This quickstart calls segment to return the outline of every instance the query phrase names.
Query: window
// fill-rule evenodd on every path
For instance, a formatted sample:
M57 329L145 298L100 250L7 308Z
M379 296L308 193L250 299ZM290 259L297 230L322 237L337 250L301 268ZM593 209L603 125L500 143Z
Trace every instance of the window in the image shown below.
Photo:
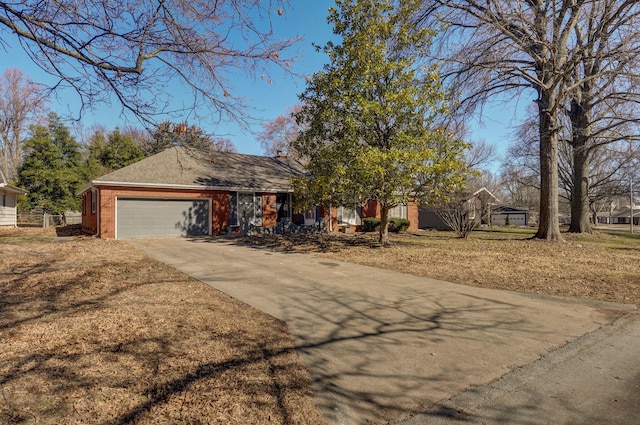
M400 204L395 207L389 210L388 218L397 218L406 219L408 218L407 205L405 204Z
M97 196L97 192L95 190L91 190L91 200L90 198L91 206L91 211L92 213L96 213L96 204L97 204L96 200Z
M3 191L2 194L2 207L7 207L7 197L6 192Z
M289 221L291 218L291 211L290 204L291 206L290 194L286 193L276 193L276 198L277 222L285 221Z
M338 207L337 214L338 214L337 219L339 226L340 224L361 225L361 207L358 205L354 205L352 206L342 206Z
M245 226L252 224L256 226L262 226L262 194L256 193L230 192L230 224L236 226L236 225Z
M315 220L316 216L316 212L315 209L313 209L305 211L304 215L305 221L310 220Z

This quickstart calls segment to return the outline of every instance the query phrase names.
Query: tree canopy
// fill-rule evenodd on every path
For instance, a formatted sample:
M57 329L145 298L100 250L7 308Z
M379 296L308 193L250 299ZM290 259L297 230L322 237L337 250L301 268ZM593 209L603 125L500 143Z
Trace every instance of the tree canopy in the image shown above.
M25 132L30 124L42 114L46 100L43 95L42 88L24 76L21 70L8 67L0 77L0 168L9 180L16 180L17 172L23 158L22 146Z
M540 221L536 238L561 241L558 216L558 158L563 116L568 117L571 135L569 142L573 150L572 202L573 230L582 231L588 227L589 157L594 152L591 148L615 139L614 134L627 131L626 124L632 116L639 96L635 88L638 75L638 33L636 29L640 21L640 5L636 2L617 0L587 0L583 1L545 0L521 2L502 0L434 0L422 3L422 22L427 26L439 25L444 31L438 36L436 61L442 64L444 77L460 95L460 113L467 114L475 111L489 100L502 96L511 99L524 94L533 95L537 112L538 165L540 181ZM625 137L635 137L632 130Z
M158 125L151 133L151 137L143 140L141 148L144 155L147 156L153 155L173 146L182 146L207 151L214 151L235 152L236 149L231 140L223 138L216 138L206 133L203 129L196 125L192 124L190 125L184 122L180 123L174 123L166 119Z
M18 171L18 184L28 191L25 201L26 207L30 209L40 207L51 213L62 213L69 210L76 211L80 209L80 199L76 196L76 192L84 181L82 169L82 158L80 145L71 135L68 129L56 114L50 113L47 126L41 125L35 125L31 127L31 136L25 142L24 147L26 155L23 162Z
M463 183L462 153L466 145L443 130L435 127L435 118L447 112L445 95L436 69L424 66L418 59L425 53L434 32L428 29L415 29L409 24L420 1L416 0L389 1L385 0L336 0L336 8L330 8L328 22L333 25L334 33L342 38L341 43L328 42L323 49L331 61L309 79L306 90L299 96L303 107L296 115L297 122L303 130L293 145L296 151L308 159L309 176L296 181L298 199L309 205L350 205L373 201L377 202L381 211L380 242L387 243L388 211L401 203L418 202L444 195L452 188Z
M64 86L73 88L81 98L84 107L90 107L99 102L110 102L112 98L146 122L154 122L157 114L205 106L210 119L228 118L240 120L245 115L240 98L235 95L228 78L233 73L257 76L270 73L274 68L288 69L291 59L284 54L298 39L275 40L271 20L283 14L283 0L266 2L258 0L198 1L97 0L91 1L70 0L47 1L0 1L0 44L17 43L36 65L59 80L52 88ZM190 95L190 103L177 105L168 90L172 80Z
M86 160L86 178L89 179L97 177L126 166L144 158L142 150L137 146L129 135L123 133L117 128L107 135L99 131L94 133L87 148L88 154Z

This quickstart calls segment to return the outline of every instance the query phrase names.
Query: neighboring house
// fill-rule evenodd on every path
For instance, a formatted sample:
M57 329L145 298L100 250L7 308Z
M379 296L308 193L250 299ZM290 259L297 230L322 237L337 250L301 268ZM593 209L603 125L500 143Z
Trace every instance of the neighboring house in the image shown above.
M525 208L521 208L506 206L496 206L491 208L491 225L501 227L512 225L515 226L526 226L535 224L535 218L532 213L532 212Z
M459 202L465 213L467 213L470 220L475 220L477 224L489 224L491 221L490 215L492 207L498 200L491 192L483 187L472 193L467 192L458 195ZM427 206L419 209L419 228L446 229L450 228L441 217L438 208Z
M17 226L17 197L18 195L27 193L27 191L9 184L6 179L4 173L0 169L0 226Z
M182 147L172 147L160 153L91 181L80 190L82 198L82 228L85 233L111 239L141 237L215 235L251 225L265 227L274 227L280 221L293 219L291 204L292 198L291 177L301 175L303 168L299 162L283 157L267 157L219 152L209 154Z
M627 207L619 210L612 213L610 217L611 223L609 224L630 224L631 212L629 207ZM639 225L640 219L640 208L633 208L633 225Z

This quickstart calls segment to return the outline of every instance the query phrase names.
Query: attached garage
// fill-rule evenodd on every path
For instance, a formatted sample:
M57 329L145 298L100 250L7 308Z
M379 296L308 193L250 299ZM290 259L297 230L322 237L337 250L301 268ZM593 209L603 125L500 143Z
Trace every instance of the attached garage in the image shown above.
M165 199L143 198L116 198L116 238L158 237L171 236L194 236L211 235L211 200L193 199Z
M304 168L299 162L280 156L275 158L226 152L208 152L180 146L176 146L93 180L84 185L78 193L82 198L82 228L84 233L108 239L178 236L220 235L247 225L273 227L281 220L291 220L289 204L282 204L283 197L290 201L291 178L304 174Z

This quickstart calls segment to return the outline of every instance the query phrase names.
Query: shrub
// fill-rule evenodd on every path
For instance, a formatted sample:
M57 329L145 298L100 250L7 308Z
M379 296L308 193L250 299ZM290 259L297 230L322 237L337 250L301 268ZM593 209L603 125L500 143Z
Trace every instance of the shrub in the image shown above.
M408 219L396 218L391 218L389 219L389 223L388 230L391 232L402 232L406 231L410 224L410 222Z
M397 233L399 232L406 231L410 224L410 221L406 219L396 218L389 218L389 222L388 227L389 232L393 232ZM380 218L364 218L362 225L362 232L370 232L379 231L380 227Z
M365 232L370 232L379 231L380 223L380 219L378 218L364 218L363 220L362 227L362 231Z

